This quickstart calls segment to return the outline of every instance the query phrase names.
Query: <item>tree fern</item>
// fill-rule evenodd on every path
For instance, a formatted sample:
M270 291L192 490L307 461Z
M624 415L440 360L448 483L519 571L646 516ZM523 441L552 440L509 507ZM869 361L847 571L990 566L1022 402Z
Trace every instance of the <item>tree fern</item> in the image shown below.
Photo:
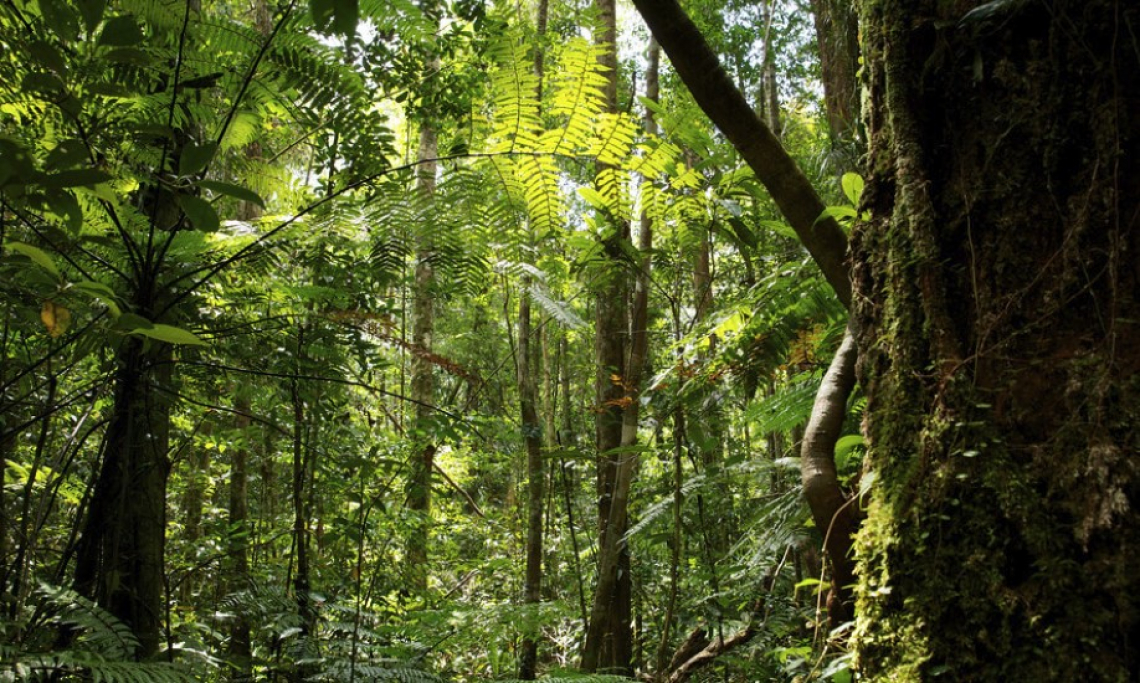
M21 643L0 646L0 679L37 681L78 679L107 683L188 683L195 679L185 667L169 662L145 662L133 661L140 643L128 626L90 600L69 589L42 585L37 592L43 611L51 617L46 623L20 624L25 636ZM60 628L66 630L69 646L61 649L53 643Z

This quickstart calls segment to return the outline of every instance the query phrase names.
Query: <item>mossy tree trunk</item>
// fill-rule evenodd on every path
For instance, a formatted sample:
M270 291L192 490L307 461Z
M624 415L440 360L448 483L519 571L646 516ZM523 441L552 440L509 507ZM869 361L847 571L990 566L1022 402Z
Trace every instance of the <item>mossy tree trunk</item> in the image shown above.
M862 8L870 147L866 206L874 218L858 229L853 244L856 328L860 355L859 378L868 395L866 430L870 451L864 482L873 474L868 515L857 541L859 567L857 649L859 667L868 680L925 680L941 673L945 680L1136 680L1140 667L1138 601L1140 578L1132 559L1140 541L1140 474L1134 456L1140 449L1140 353L1137 250L1140 218L1140 6L1106 0L1033 2L866 1Z

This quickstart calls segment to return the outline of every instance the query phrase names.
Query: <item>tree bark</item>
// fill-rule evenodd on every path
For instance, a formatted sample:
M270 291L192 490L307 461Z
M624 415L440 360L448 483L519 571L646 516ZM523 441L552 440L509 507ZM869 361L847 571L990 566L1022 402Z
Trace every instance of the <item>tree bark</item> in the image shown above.
M230 589L247 590L250 585L248 550L249 546L248 499L248 471L249 445L252 436L250 428L252 407L248 396L240 389L236 389L234 401L235 414L234 427L239 434L237 448L232 448L229 497L229 532L227 542L230 561L229 581ZM227 653L234 671L231 680L248 680L252 674L251 626L245 615L239 610L230 629L230 635Z
M76 590L90 597L130 627L141 643L135 656L146 659L158 651L164 616L164 565L167 479L170 467L168 456L170 407L169 386L172 376L171 347L161 343L145 350L141 339L125 338L117 354L113 409L104 440L103 459L78 548L75 578Z
M830 132L833 142L853 140L859 117L859 88L856 74L859 67L858 18L857 9L854 4L843 0L811 0L824 91L825 107Z
M1134 36L1140 17L1136 4L1105 0L1038 2L907 2L884 0L862 4L869 152L865 203L873 217L853 240L859 378L866 391L867 471L874 474L867 517L858 539L857 662L867 680L1132 680L1140 674L1140 574L1131 569L1140 539L1140 472L1133 461L1140 450L1140 344L1136 343L1140 284L1140 65Z

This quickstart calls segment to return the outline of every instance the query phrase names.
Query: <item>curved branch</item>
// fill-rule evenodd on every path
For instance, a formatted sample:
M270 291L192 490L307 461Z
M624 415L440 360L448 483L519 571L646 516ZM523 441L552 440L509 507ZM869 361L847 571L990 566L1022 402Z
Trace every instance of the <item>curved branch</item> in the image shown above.
M850 505L839 484L834 455L835 445L840 435L846 415L847 402L855 384L855 367L858 354L852 328L849 322L840 346L821 384L802 440L801 461L801 474L803 489L816 526L824 536L826 552L832 564L832 597L829 601L829 617L834 622L844 621L850 614L850 586L854 581L854 563L850 555L851 537L858 523L856 506Z

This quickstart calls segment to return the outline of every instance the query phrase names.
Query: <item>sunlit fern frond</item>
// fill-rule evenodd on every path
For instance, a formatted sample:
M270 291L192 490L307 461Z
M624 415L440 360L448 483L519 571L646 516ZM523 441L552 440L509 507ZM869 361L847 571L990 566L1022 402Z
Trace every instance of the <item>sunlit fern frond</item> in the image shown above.
M549 114L555 122L553 127L541 137L540 148L544 152L566 155L576 155L589 148L595 136L598 120L605 107L604 89L608 79L598 60L607 48L592 43L581 37L576 37L566 42L556 54L554 60L558 65L557 75L551 78L551 94Z
M490 47L489 56L495 65L491 73L491 91L493 95L493 119L490 135L491 143L489 151L493 153L535 149L537 145L537 136L542 127L540 116L540 104L537 98L538 79L533 70L533 60L527 46L513 35L508 33Z
M788 432L805 424L810 416L820 384L820 376L815 374L794 382L779 385L771 395L752 402L745 411L745 417L758 433Z

